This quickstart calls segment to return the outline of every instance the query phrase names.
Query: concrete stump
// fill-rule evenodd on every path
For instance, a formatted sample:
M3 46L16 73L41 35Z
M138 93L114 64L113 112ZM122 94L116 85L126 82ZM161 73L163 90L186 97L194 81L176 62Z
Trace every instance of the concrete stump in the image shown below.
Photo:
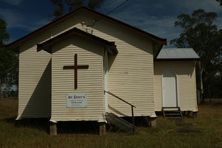
M155 128L157 125L156 119L151 119L150 124L151 127Z
M104 122L99 122L99 135L101 136L106 134L106 123Z
M155 128L157 125L156 118L152 118L148 117L146 118L147 124L150 128L151 127Z
M51 122L50 123L50 129L49 133L52 137L53 136L57 135L57 123Z

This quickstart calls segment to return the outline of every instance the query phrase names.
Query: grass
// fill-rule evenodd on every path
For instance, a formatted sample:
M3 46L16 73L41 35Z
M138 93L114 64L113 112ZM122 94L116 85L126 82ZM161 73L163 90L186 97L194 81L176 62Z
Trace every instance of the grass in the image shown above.
M138 127L135 135L130 135L126 133L116 132L109 132L104 136L99 136L94 133L77 133L79 134L72 133L70 134L66 133L60 134L57 136L49 136L46 130L48 127L46 121L24 121L18 125L15 124L15 119L17 112L17 99L0 99L0 147L23 147L21 148L30 147L57 147L88 148L113 148L117 147L122 148L145 148L149 147L156 148L162 147L177 148L187 148L191 147L198 148L198 147L205 148L222 148L222 103L212 104L214 103L200 105L198 116L197 118L186 118L182 121L176 120L171 120L162 118L158 118L156 128L152 128Z

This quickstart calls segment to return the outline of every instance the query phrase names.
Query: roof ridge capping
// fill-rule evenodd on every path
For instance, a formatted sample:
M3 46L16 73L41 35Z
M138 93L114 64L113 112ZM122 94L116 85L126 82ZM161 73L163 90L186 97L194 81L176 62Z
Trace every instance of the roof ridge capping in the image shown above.
M166 39L162 38L159 37L150 33L144 31L140 29L123 22L101 13L93 10L86 7L82 6L68 13L63 16L62 16L55 20L41 27L26 35L21 38L17 39L16 41L12 42L5 46L8 48L14 48L18 46L34 35L35 35L45 30L53 25L58 23L64 20L75 13L81 10L84 10L89 11L93 13L109 19L116 22L121 24L138 32L142 33L146 35L151 39L156 42L157 42L162 45L166 45L167 44Z

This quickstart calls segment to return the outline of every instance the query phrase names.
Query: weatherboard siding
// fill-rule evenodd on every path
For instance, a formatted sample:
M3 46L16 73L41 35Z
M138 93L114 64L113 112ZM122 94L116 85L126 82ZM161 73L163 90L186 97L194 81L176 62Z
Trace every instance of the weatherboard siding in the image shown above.
M74 37L73 37L57 43L53 46L52 63L52 108L51 121L88 121L92 120L97 121L104 121L104 115L105 111L104 104L103 65L103 57L104 51L103 47L95 44L91 42ZM87 103L86 107L80 108L77 107L69 108L65 105L67 104L66 97L70 93L85 93L87 97ZM64 70L62 66L74 65L74 56L76 53L78 56L78 65L89 65L89 69L78 69L78 87L75 91L74 86L74 70Z
M28 118L51 118L51 66L50 64L51 54L44 51L37 52L37 44L41 43L51 38L68 30L74 26L79 20L77 15L70 17L64 21L60 21L55 25L42 31L34 37L30 38L20 47L19 58L19 87L18 114L17 119ZM42 80L40 86L39 84L40 80Z
M153 52L152 42L140 34L127 30L124 26L118 25L108 21L100 20L102 21L97 21L91 29L93 30L93 34L109 41L114 41L118 51L118 54L115 56L109 56L109 71L108 86L108 90L121 98L132 104L136 106L135 111L135 116L155 116L154 109L154 94L153 81L154 77L153 64ZM121 116L131 116L131 110L130 106L120 101L116 98L108 95L108 99L109 111ZM92 24L89 18L92 17L89 13L85 19L83 16L83 21L87 24ZM80 23L75 26L82 30L83 28Z
M19 92L18 99L19 97L18 106L18 114L17 119L28 118L50 118L51 114L51 64L50 66L51 55L44 51L37 52L37 44L45 41L67 30L76 23L77 20L73 20L73 17L70 17L68 21L62 25L61 24L62 22L57 23L55 26L46 29L42 31L34 37L30 38L20 47L19 58ZM41 80L41 85L39 84Z
M109 73L109 91L110 91L120 97L132 104L136 106L135 111L135 116L151 116L154 110L153 89L153 74L152 55L135 47L128 44L119 42L120 43L116 43L118 48L119 52L112 64ZM117 113L119 112L123 115L131 115L131 110L130 106L120 101L115 98L110 96L109 99L110 111Z
M50 110L51 105L50 101L51 97L51 75L50 54L49 54L44 51L42 51L37 54L36 51L36 46L33 46L33 47L23 51L19 53L19 92L18 115L17 119L24 118L39 118L45 117L49 118L50 117L51 109ZM28 47L23 46L23 49L26 49Z
M46 105L38 108L37 106L44 104L46 100L49 101L51 95L50 90L43 87L44 97L34 97L40 100L34 104L32 103L28 105L30 101L30 96L35 92L34 90L47 67L47 65L50 61L51 55L44 51L37 52L36 45L45 41L74 27L76 27L82 30L91 32L92 34L109 41L113 41L117 47L118 52L117 56L109 56L109 66L108 90L136 106L135 113L136 116L150 116L154 115L154 92L153 83L154 79L153 64L153 52L152 41L144 35L126 27L126 26L115 23L105 18L105 19L100 16L89 13L85 14L81 11L71 16L44 30L34 37L28 39L21 48L20 56L19 83L19 116L26 117L48 117L52 107L47 107L49 103ZM110 111L116 110L121 112L125 115L130 115L131 111L129 106L119 101L115 98L108 96ZM47 83L51 81L51 76L46 76L43 78L47 79ZM29 109L23 114L24 110L28 106ZM87 23L89 27L82 25Z
M194 111L194 112L198 111L197 103L196 88L196 79L195 66L195 62L193 61L156 61L155 64L154 69L155 74L154 81L154 85L155 91L154 89L155 105L155 111L161 111L162 107L162 79L164 71L170 69L176 73L177 83L178 94L178 98L179 108L180 106L182 111Z

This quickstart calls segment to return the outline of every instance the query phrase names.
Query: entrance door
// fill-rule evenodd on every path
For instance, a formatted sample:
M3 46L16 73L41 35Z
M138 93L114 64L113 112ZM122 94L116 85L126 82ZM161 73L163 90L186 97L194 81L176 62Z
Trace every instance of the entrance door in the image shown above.
M178 107L177 96L177 91L176 80L176 76L173 74L164 74L163 76L162 83L163 99L163 107Z

